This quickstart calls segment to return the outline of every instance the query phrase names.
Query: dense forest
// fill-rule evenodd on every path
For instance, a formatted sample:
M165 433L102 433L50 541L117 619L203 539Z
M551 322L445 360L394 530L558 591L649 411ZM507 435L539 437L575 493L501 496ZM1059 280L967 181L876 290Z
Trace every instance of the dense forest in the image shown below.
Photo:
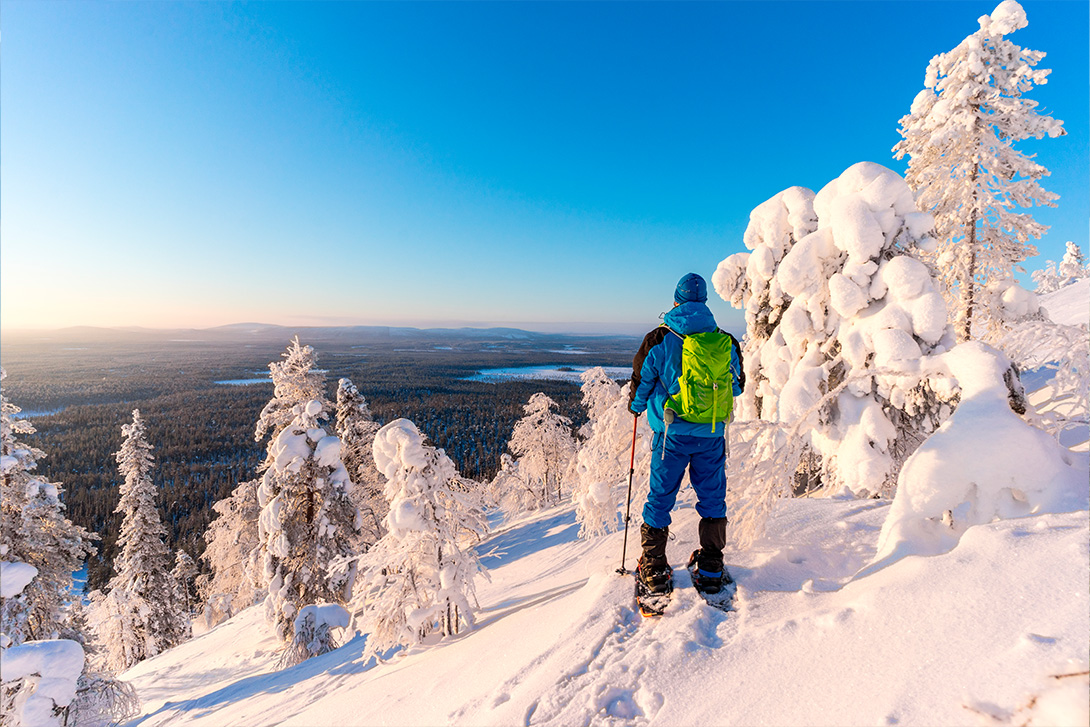
M204 551L203 534L213 514L211 506L241 482L256 476L266 445L253 439L257 416L272 394L272 384L226 385L216 381L260 378L270 362L278 359L293 331L266 326L256 330L229 329L194 341L202 332L126 332L80 329L44 337L4 337L5 396L23 410L38 431L27 440L47 453L38 466L45 478L62 483L70 519L100 535L99 551L88 567L88 588L99 588L110 576L120 518L116 512L119 476L114 455L121 443L121 428L136 407L141 411L156 458L155 481L161 488L161 507L171 549L184 549L196 558ZM506 331L424 331L362 328L301 330L300 340L315 347L333 397L339 377L350 377L367 399L377 422L384 423L399 417L410 418L435 445L445 449L464 476L480 480L492 479L523 405L537 391L548 393L577 427L585 420L577 385L564 381L520 380L492 383L466 379L484 368L537 365L628 365L637 342L630 338L569 337ZM575 347L585 354L564 355Z

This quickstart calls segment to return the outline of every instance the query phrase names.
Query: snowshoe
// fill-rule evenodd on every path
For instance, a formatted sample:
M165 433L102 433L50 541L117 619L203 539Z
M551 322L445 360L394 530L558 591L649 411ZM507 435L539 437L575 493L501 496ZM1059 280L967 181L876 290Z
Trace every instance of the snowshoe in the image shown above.
M701 558L701 550L693 551L688 563L688 568L694 587L709 605L723 611L730 611L736 590L736 585L723 564L721 558Z
M642 616L647 617L661 616L669 603L673 588L672 577L672 570L668 564L645 564L642 559L635 572L635 579L636 583L635 594L636 601Z

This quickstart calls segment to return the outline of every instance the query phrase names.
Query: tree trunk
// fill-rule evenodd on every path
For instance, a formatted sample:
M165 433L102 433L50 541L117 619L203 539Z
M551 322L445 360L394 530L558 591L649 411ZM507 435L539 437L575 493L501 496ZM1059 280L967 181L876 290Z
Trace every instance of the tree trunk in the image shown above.
M977 256L976 223L978 218L976 181L978 176L979 162L974 162L969 178L973 188L972 201L966 232L966 239L969 250L969 257L965 278L962 282L961 299L961 314L958 318L956 335L958 343L972 339L972 321L975 299Z

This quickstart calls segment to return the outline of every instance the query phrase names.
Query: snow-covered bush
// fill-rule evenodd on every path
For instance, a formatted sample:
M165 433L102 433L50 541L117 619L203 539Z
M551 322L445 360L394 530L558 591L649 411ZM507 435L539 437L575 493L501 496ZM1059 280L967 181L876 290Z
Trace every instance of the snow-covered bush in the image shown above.
M163 541L167 531L161 522L156 503L157 491L151 476L153 465L152 446L147 442L145 425L139 411L134 409L132 424L122 426L123 442L116 456L124 481L120 487L120 500L116 511L124 515L119 536L120 550L114 562L115 574L106 586L106 593L93 596L91 619L107 652L106 663L111 670L119 672L180 642L183 636L187 615L180 612L174 599L174 585L171 577L169 552Z
M411 645L436 632L444 636L457 633L462 626L473 626L474 577L482 570L474 548L487 531L487 522L480 506L445 453L425 444L423 436L412 422L401 418L381 427L374 440L374 461L387 480L386 494L390 507L386 520L387 532L361 560L366 569L357 588L357 604L365 609L363 617L369 629L368 650L377 653L399 644Z
M263 571L268 587L264 603L267 619L276 625L278 635L285 641L292 639L292 625L302 606L320 602L345 602L351 593L355 576L354 564L334 572L332 564L351 555L358 519L358 511L349 499L350 480L340 457L341 446L339 438L329 435L317 420L325 415L321 400L312 400L293 408L293 419L279 430L269 443L264 473L257 491L258 502L262 509L259 517L258 532Z
M362 552L385 534L382 522L386 515L387 505L383 492L385 481L375 466L373 456L373 442L380 425L375 422L364 397L349 379L343 377L339 382L336 398L336 433L342 444L342 458L353 486L350 491L350 498L360 512L359 542L355 545L355 549Z
M754 210L746 240L752 251L725 259L713 279L722 298L747 309L747 331L743 348L748 383L739 408L739 420L754 417L795 427L806 446L796 461L813 462L825 490L849 489L858 495L891 494L899 467L924 437L942 421L956 392L921 375L920 358L947 350L954 342L943 299L927 266L910 254L930 244L931 216L916 209L910 189L897 174L875 163L855 164L813 196L800 187L787 190ZM739 437L739 443L764 446L781 435L763 431ZM777 311L763 318L762 308Z
M351 619L349 614L342 606L335 604L318 604L303 607L297 615L293 624L293 638L279 660L280 667L284 668L292 666L312 657L331 652L339 646L331 633L333 628L343 629L348 627Z
M899 133L905 138L894 147L895 158L909 157L906 181L916 193L919 207L934 213L936 237L940 242L935 259L956 323L958 341L977 335L973 318L982 317L980 331L986 331L989 311L975 300L981 286L1012 277L1013 271L1037 250L1027 240L1040 237L1048 227L1036 222L1029 213L1014 211L1034 204L1052 206L1058 195L1045 191L1037 181L1050 172L1031 157L1016 150L1013 143L1029 138L1055 137L1065 134L1061 121L1037 112L1038 103L1023 96L1035 86L1046 83L1049 70L1035 68L1045 53L1021 48L1004 37L1027 25L1025 10L1014 0L1003 0L990 15L979 17L980 28L952 50L933 57L927 69L924 89L914 98L910 113L901 119Z
M907 461L901 471L896 495L880 534L875 561L860 574L873 572L907 555L933 555L951 550L968 527L1001 518L1022 517L1039 513L1080 511L1090 507L1090 485L1086 479L1090 464L1086 454L1073 453L1044 432L1030 425L1009 408L1009 363L1001 353L979 342L966 342L928 363L957 380L962 396L956 411Z
M498 504L509 516L559 503L561 499L561 488L563 477L576 448L570 420L554 411L557 407L556 402L543 393L535 393L524 407L525 416L516 423L507 446L517 459L518 477L505 480L506 484L494 482L492 490L502 495Z
M583 440L575 456L569 477L582 539L616 531L623 523L624 505L618 506L627 496L626 486L632 454L633 426L636 422L636 451L637 463L633 477L634 498L640 502L647 498L651 433L645 418L637 420L628 408L630 383L623 387L607 376L601 367L595 367L581 374L583 402L588 414L588 422L579 430ZM635 507L637 513L643 508Z

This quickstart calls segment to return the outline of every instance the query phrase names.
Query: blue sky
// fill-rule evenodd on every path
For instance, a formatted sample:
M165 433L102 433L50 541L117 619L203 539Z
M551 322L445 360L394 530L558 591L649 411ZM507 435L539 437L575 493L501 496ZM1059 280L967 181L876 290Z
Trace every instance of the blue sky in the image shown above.
M509 325L634 332L655 324L681 274L693 270L709 277L721 259L739 250L750 210L792 184L819 189L856 161L874 161L903 172L890 153L899 120L921 88L927 61L974 31L996 2L489 3L122 3L3 0L0 81L0 323L4 328L78 325L207 326L243 321L295 324ZM1052 227L1030 269L1061 257L1066 239L1086 247L1090 215L1088 3L1026 1L1029 26L1011 36L1020 45L1045 51L1052 77L1031 95L1065 124L1069 136L1021 145L1053 172L1044 185L1061 195L1059 207L1036 215ZM740 316L714 297L713 312L737 331Z

